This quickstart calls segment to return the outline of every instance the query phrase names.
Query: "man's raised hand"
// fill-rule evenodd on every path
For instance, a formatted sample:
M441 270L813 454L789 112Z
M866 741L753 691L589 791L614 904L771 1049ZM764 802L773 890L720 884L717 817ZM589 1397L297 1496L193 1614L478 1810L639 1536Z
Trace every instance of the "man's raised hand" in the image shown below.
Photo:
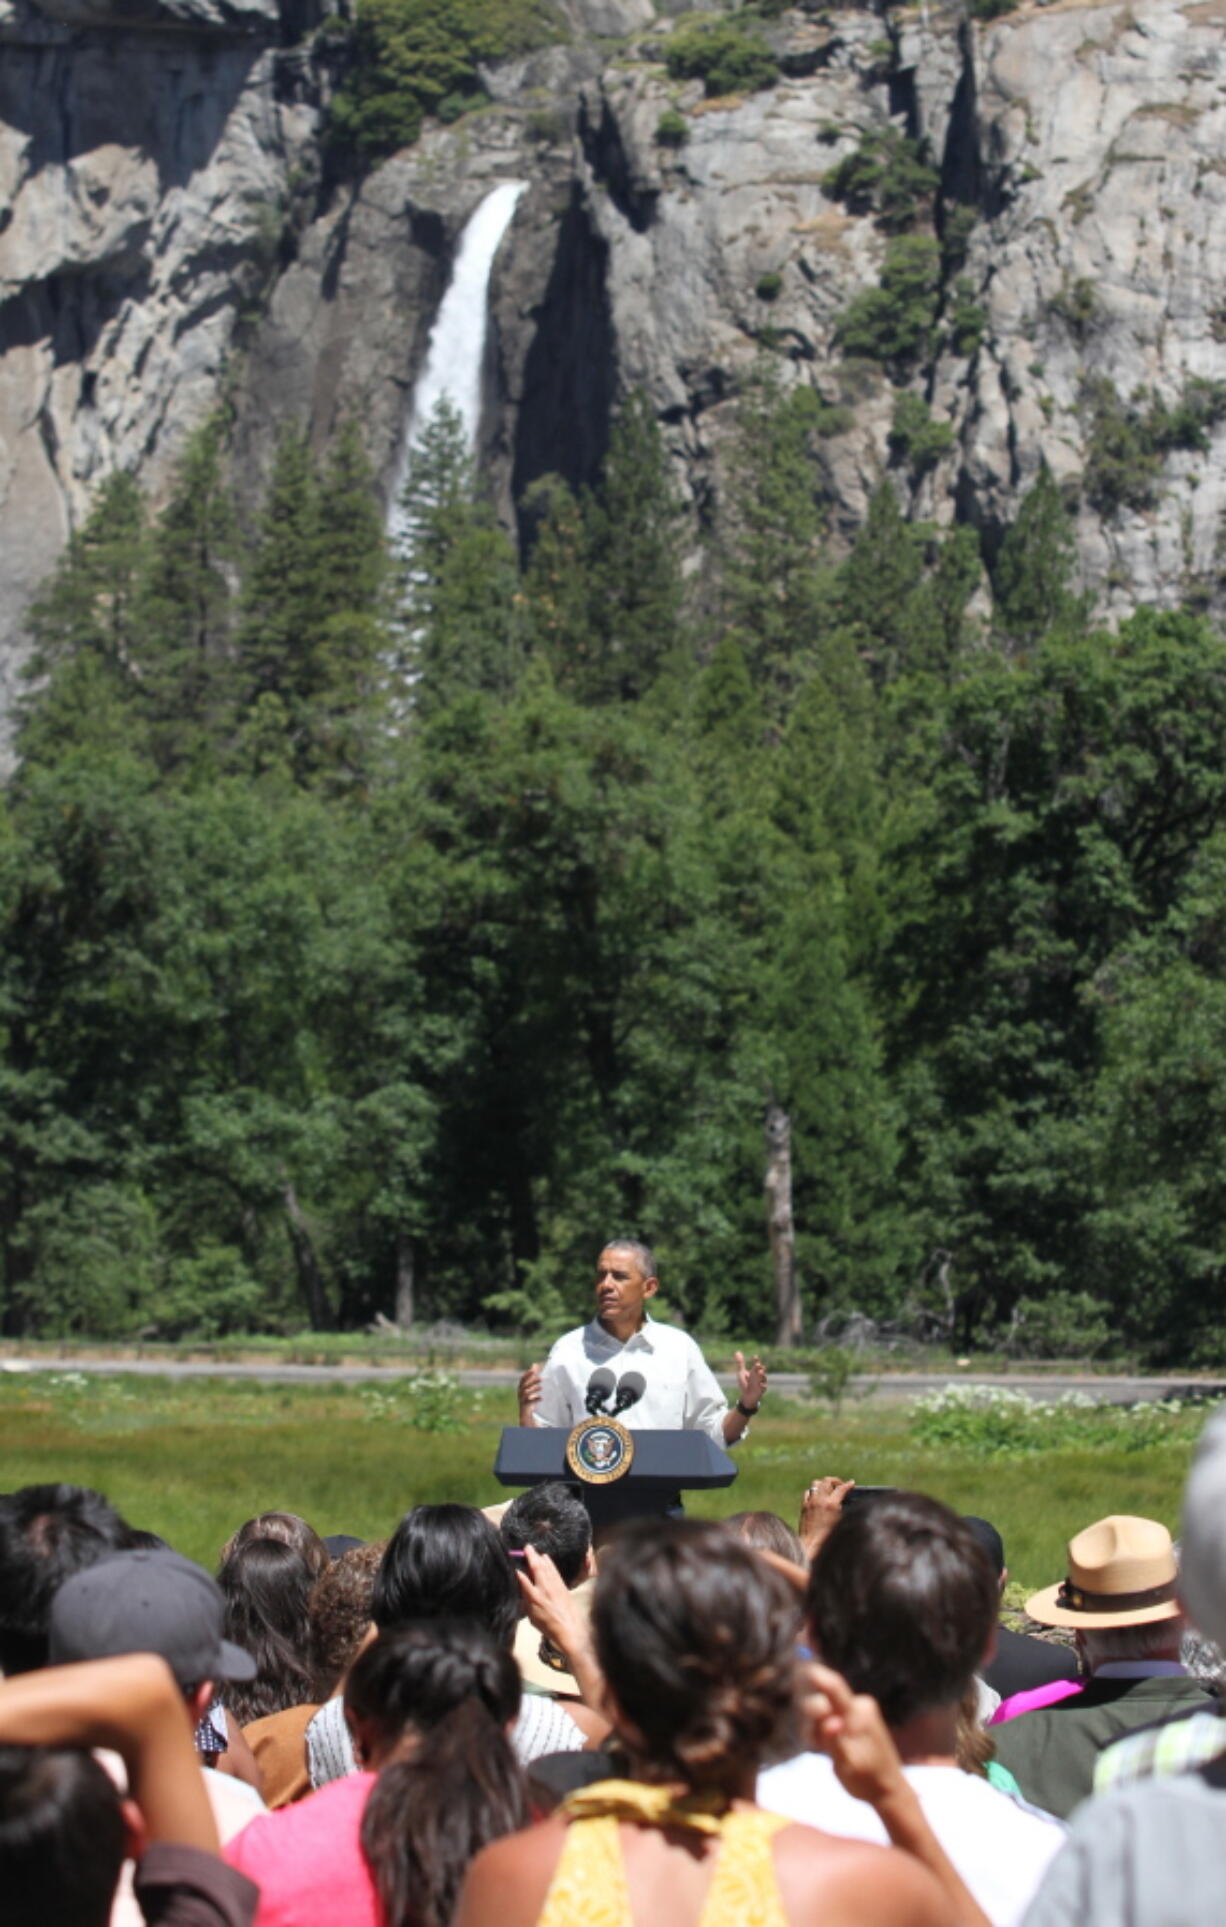
M521 1426L529 1426L533 1424L535 1407L539 1404L542 1393L542 1367L538 1362L528 1368L519 1378L518 1387L519 1422Z
M738 1351L734 1354L737 1370L738 1402L745 1413L753 1413L760 1404L768 1386L768 1374L760 1358L756 1354L751 1363L747 1365L743 1354Z

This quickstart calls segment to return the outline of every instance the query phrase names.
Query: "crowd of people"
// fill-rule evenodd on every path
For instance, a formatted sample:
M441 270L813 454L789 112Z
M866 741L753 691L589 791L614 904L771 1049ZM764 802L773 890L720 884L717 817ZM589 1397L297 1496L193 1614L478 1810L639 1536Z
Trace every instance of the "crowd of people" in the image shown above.
M1218 1694L1226 1632L1226 1413L1207 1424L1186 1490L1181 1543L1143 1517L1102 1518L1072 1532L1065 1571L1027 1603L1033 1632L999 1626L1006 1553L995 1527L922 1495L815 1478L792 1525L770 1513L632 1519L594 1547L589 1514L575 1488L551 1481L487 1512L449 1503L415 1506L381 1544L321 1537L301 1517L275 1510L243 1522L219 1553L216 1577L122 1517L100 1493L59 1483L0 1495L0 1889L10 1927L123 1927L142 1920L175 1927L801 1927L876 1927L1063 1927L1074 1922L1201 1927L1212 1919L1226 1798L1226 1735Z

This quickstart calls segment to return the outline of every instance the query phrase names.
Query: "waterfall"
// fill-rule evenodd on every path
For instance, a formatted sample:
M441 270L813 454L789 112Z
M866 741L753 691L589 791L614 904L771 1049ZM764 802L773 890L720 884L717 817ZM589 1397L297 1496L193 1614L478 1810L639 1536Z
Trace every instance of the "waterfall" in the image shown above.
M498 184L480 203L463 230L450 280L431 331L425 361L415 385L387 515L388 534L402 543L407 533L400 503L413 447L420 431L443 396L460 412L468 448L474 449L480 422L481 380L488 319L488 285L496 253L527 183L514 181Z

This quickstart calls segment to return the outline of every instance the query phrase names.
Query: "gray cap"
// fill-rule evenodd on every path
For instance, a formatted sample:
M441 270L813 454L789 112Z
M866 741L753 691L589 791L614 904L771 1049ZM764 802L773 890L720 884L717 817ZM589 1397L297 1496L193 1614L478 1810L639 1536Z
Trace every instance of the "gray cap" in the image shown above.
M1185 1489L1179 1572L1179 1594L1196 1629L1220 1646L1226 1644L1226 1413L1220 1413L1211 1419L1203 1431Z
M52 1602L49 1632L49 1663L55 1665L134 1653L153 1653L164 1658L183 1687L215 1679L242 1681L254 1678L258 1667L249 1654L222 1637L224 1601L220 1588L204 1569L171 1550L156 1549L118 1553L66 1580Z

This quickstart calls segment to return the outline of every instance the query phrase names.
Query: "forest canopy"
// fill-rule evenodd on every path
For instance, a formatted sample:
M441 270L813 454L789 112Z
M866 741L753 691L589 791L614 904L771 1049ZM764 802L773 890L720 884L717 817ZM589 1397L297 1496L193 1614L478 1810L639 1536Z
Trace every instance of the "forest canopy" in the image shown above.
M1219 1127L1226 1098L1226 645L1201 616L1141 609L1111 633L1073 592L1067 507L1044 470L986 571L975 532L906 523L888 476L849 555L836 560L824 523L823 405L812 390L752 384L718 537L693 568L654 415L637 396L622 407L599 486L578 498L557 478L534 486L531 552L521 554L480 495L455 417L436 415L409 476L412 570L389 553L358 434L348 429L322 460L287 433L255 525L240 525L229 486L225 421L205 425L157 515L123 474L106 484L30 618L34 652L0 832L1 1319L5 1333L163 1334L362 1325L380 1312L544 1328L585 1306L593 1245L613 1227L651 1240L672 1311L710 1331L767 1333L775 1320L763 1190L767 1111L789 1121L802 1327L839 1310L941 1329L964 1345L1071 1311L1149 1357L1217 1362L1226 1348ZM906 464L925 422L906 422L894 452Z

